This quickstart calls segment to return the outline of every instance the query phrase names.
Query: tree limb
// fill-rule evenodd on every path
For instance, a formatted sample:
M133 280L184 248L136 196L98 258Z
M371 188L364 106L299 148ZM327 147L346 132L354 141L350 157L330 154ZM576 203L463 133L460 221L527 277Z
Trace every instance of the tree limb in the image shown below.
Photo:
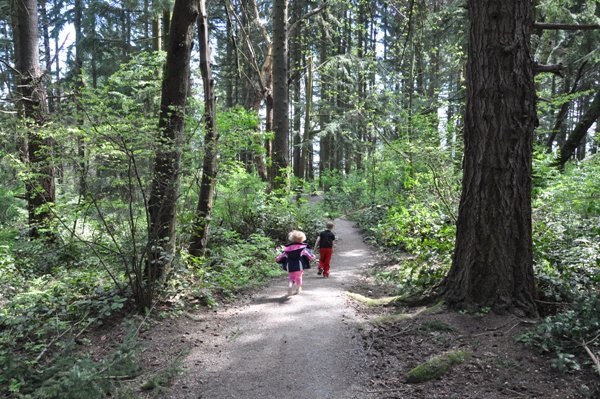
M561 71L565 69L564 65L562 63L550 65L544 65L535 63L534 66L534 73L536 74L546 72L550 72L562 77L562 75Z
M553 30L593 30L600 29L600 24L577 24L555 23L546 23L534 22L533 27L534 29Z
M296 29L307 19L323 10L328 4L327 0L318 7L308 12L301 17L288 28L288 35L289 35Z

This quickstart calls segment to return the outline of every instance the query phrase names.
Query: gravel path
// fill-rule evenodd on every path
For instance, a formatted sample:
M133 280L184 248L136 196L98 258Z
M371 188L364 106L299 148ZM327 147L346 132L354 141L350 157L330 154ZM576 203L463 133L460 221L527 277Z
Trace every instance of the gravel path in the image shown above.
M332 399L363 399L369 397L364 389L365 384L364 361L356 324L362 320L350 305L344 292L360 274L365 265L372 261L372 255L351 221L336 219L334 228L338 245L332 259L331 275L328 279L317 275L316 261L304 275L303 293L287 298L287 276L283 276L253 296L245 304L221 310L214 315L219 326L211 335L210 342L206 342L206 330L190 333L190 339L203 342L192 350L183 362L186 373L174 382L174 389L161 398L168 399L285 399L289 398Z

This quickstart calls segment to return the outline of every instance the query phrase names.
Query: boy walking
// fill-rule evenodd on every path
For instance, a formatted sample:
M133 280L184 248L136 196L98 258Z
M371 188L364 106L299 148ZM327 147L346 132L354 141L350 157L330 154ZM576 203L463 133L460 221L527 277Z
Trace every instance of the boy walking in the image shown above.
M333 232L334 224L331 222L327 222L326 229L321 232L316 240L314 248L314 252L316 253L317 245L319 248L319 258L318 275L322 275L325 277L329 277L330 263L332 255L335 250L335 235Z

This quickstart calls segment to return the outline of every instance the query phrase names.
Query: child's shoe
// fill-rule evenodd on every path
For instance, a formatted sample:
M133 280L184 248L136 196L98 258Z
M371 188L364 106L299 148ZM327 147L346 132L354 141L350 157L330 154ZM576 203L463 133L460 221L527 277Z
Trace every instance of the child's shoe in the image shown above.
M318 274L319 276L323 274L323 269L321 268L318 269Z

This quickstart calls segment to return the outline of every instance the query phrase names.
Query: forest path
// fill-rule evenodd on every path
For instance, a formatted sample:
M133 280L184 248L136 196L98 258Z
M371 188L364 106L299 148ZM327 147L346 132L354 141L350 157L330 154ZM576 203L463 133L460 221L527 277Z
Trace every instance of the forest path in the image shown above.
M289 398L332 399L363 399L369 397L364 390L366 375L360 337L355 324L363 321L348 301L344 291L354 283L366 265L373 261L373 255L354 226L353 222L337 218L334 230L337 240L337 248L332 258L330 278L317 276L317 261L313 262L312 268L304 273L303 292L287 299L287 276L283 276L249 298L246 303L222 309L213 314L216 328L210 336L210 342L206 342L207 330L200 321L196 331L187 331L188 339L198 343L182 362L186 373L175 380L170 391L160 397L167 399L285 399Z

